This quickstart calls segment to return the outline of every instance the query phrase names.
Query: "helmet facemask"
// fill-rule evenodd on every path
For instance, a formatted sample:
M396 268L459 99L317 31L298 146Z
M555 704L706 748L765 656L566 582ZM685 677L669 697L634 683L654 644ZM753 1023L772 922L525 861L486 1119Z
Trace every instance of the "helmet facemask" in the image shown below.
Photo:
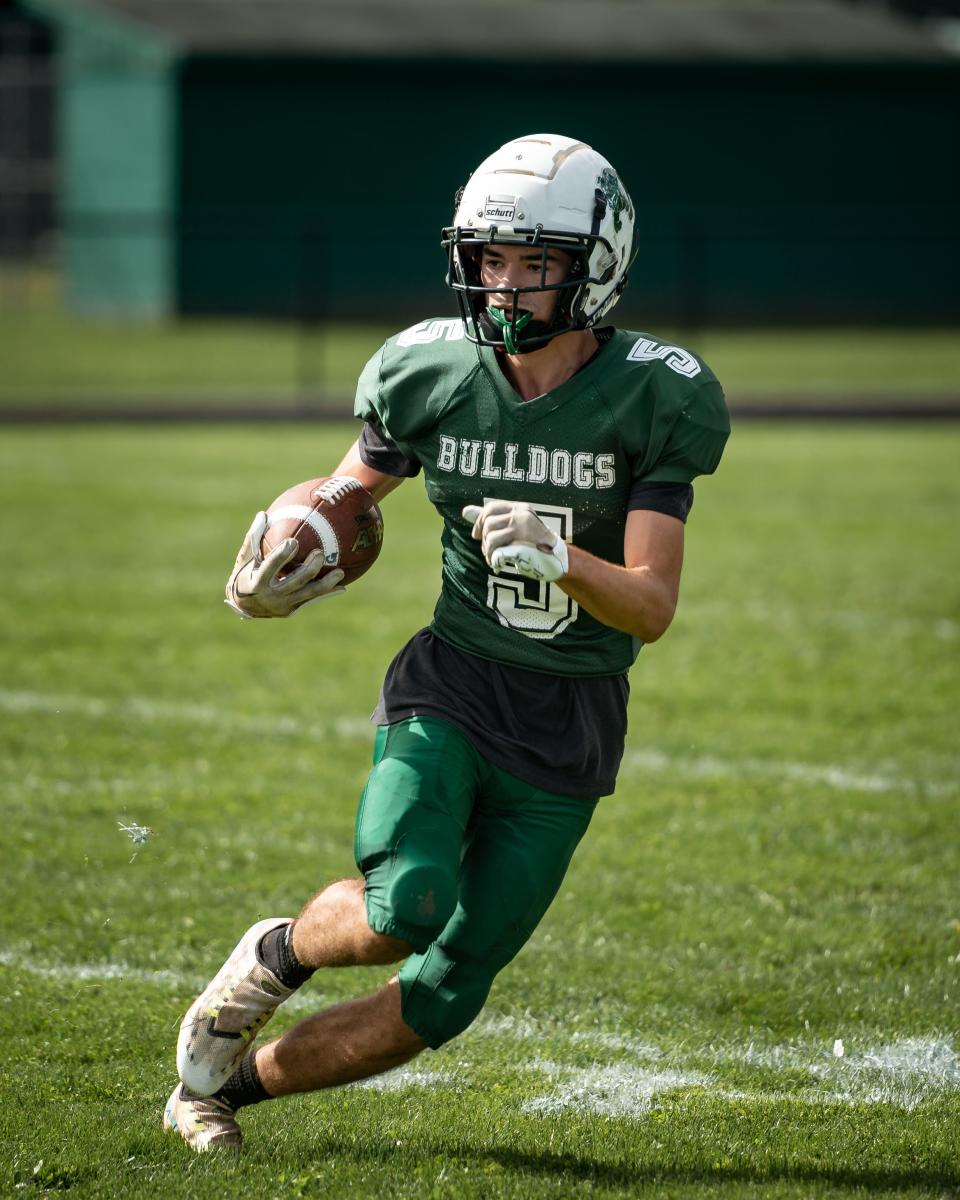
M456 294L467 337L479 345L488 346L513 354L521 354L540 349L559 335L587 327L590 317L582 309L587 284L607 282L616 260L606 240L598 236L545 230L539 226L529 231L517 230L510 235L498 234L496 227L477 229L455 226L444 229L442 245L448 250L448 268L446 282ZM483 284L481 270L483 246L497 243L513 246L526 246L540 251L540 281L523 287L489 286ZM558 292L557 302L549 321L536 319L523 304L524 295ZM547 283L548 257L550 250L560 250L573 259L564 278L556 283ZM604 271L602 275L591 276L588 272L599 264ZM497 306L487 303L492 296L499 298Z

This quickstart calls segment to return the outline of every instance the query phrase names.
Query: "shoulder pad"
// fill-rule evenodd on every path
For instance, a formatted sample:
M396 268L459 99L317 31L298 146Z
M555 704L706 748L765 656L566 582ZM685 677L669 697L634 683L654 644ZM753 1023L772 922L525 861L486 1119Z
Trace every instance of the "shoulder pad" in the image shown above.
M431 318L421 322L388 339L377 356L369 362L359 380L355 413L366 420L373 416L395 442L404 443L431 428L462 382L479 365L473 345L465 337L463 323L459 318Z

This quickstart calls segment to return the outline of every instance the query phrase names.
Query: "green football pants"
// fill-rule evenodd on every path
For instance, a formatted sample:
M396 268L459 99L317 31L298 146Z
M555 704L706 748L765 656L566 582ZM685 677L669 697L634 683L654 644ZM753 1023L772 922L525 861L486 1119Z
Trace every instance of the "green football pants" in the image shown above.
M355 857L366 883L366 912L371 929L408 941L415 950L399 970L403 1019L430 1047L438 1047L465 1029L481 1010L496 974L514 957L532 934L559 888L574 851L589 823L597 800L557 795L529 785L487 761L456 727L438 718L418 717L378 728L371 772L357 814Z

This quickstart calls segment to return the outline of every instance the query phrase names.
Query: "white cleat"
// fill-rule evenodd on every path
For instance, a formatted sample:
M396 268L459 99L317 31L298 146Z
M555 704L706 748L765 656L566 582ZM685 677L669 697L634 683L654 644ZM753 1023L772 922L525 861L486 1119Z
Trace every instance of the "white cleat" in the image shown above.
M256 947L263 936L272 929L291 922L293 918L272 918L258 922L247 931L219 972L189 1009L180 1026L177 1051L177 1065L180 1078L189 1091L200 1097L210 1096L221 1088L238 1068L250 1044L279 1006L295 990L285 987L257 958Z
M164 1110L163 1123L164 1131L178 1132L190 1148L199 1153L222 1148L239 1150L242 1144L242 1133L235 1117L235 1111L222 1101L208 1097L202 1098L183 1095L182 1085L178 1083L168 1100Z

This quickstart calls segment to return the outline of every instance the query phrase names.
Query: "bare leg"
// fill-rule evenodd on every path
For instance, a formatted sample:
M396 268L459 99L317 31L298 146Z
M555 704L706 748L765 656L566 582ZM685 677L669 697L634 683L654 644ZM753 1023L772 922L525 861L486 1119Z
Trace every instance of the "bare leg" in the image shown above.
M298 918L293 934L293 947L298 959L306 966L317 968L335 966L378 965L399 961L411 954L412 947L404 941L372 931L367 923L364 901L364 880L350 879L332 884L311 899Z
M406 1024L401 1017L399 981L395 977L371 995L343 1003L302 1021L274 1041L259 1048L256 1053L256 1068L263 1086L273 1096L336 1086L383 1072L406 1062L425 1048L425 1044Z
M274 1096L339 1085L386 1071L416 1056L426 1045L401 1018L399 981L395 978L369 996L343 1003L298 1023L279 1038L256 1050L256 1070L265 1089ZM404 941L374 932L367 924L363 880L343 880L330 886L310 900L293 929L293 948L299 960L309 967L386 964L405 958L413 949Z

